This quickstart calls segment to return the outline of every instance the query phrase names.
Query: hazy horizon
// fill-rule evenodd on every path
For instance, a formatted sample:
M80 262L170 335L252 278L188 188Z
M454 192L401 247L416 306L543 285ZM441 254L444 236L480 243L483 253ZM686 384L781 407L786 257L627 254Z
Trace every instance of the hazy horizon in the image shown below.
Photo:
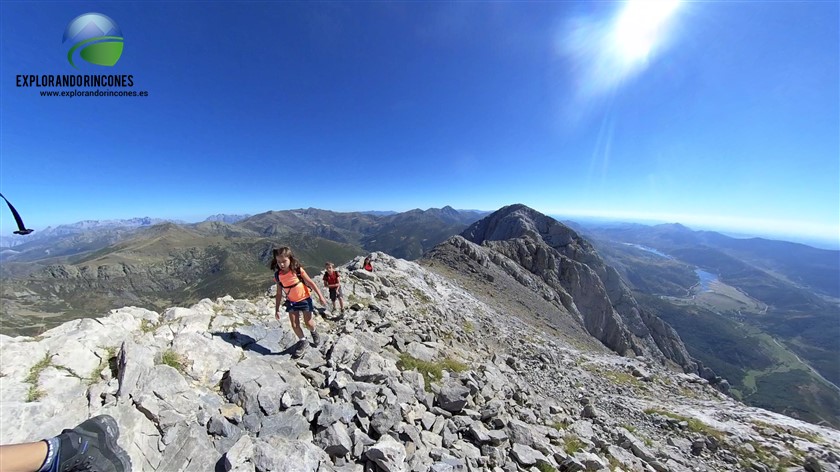
M620 224L624 223L651 226L666 224L680 224L694 231L713 231L737 239L760 238L791 242L808 245L819 249L840 250L840 238L825 238L781 232L777 233L760 231L741 226L726 226L716 225L712 222L706 223L696 218L693 223L689 223L690 219L679 220L656 218L649 215L641 215L637 217L623 216L587 215L571 213L562 214L533 208L559 221L570 221L580 224ZM252 216L272 211L288 211L305 208L274 209L255 211L216 212L204 215L193 214L167 217L150 214L137 215L128 217L94 218L50 224L38 227L26 225L37 232L64 225L71 225L85 221L127 220L145 218L175 221L192 224L201 222L212 216L221 214L228 215L239 215L248 214ZM316 208L322 210L340 212L403 212L415 209L426 210L443 207L414 207L400 210L384 209L344 210L340 211L327 208ZM3 228L1 234L5 239L10 237L25 243L26 236L13 235L9 227L8 218L4 216L0 224ZM481 211L491 213L499 209L454 208L459 211Z

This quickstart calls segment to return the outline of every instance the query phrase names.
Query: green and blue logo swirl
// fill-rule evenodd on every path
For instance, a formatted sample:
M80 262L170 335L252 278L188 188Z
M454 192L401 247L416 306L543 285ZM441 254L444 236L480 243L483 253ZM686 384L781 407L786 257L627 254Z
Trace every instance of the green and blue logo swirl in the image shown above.
M68 24L63 37L63 43L73 44L67 54L68 61L74 68L78 68L74 61L78 50L78 57L89 63L101 66L115 66L123 51L123 39L121 31L115 22L107 16L99 13L85 13L75 18Z

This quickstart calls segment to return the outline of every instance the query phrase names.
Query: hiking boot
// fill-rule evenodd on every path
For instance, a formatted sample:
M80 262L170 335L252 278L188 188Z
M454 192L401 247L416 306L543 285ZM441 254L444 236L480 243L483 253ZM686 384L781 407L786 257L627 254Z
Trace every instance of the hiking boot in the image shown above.
M315 347L319 346L320 342L320 336L318 332L316 331L311 331L312 338L313 342L313 344Z
M106 415L100 415L87 420L72 429L66 429L57 437L59 444L58 456L55 460L58 466L55 470L63 472L82 471L113 472L131 472L131 463L128 455L117 443L119 432L118 426L113 417Z
M300 339L294 346L293 344L291 355L296 358L302 356L305 351L308 344L305 339Z

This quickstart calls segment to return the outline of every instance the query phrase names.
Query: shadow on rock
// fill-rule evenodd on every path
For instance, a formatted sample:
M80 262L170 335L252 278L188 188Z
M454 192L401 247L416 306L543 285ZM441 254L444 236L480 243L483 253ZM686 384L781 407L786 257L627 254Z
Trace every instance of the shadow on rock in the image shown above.
M256 353L264 355L276 355L291 354L292 349L291 347L281 352L274 352L260 344L252 337L246 334L245 334L234 331L232 332L211 332L212 336L217 336L224 341L248 351L256 352Z

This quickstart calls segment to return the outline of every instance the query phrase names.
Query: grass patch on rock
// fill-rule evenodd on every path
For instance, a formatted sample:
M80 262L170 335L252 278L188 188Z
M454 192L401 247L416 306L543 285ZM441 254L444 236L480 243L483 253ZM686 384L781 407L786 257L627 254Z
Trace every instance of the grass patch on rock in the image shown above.
M118 359L117 361L118 348L112 346L103 348L105 351L105 356L101 358L98 366L94 368L87 378L89 384L93 384L98 380L101 373L105 368L106 366L109 368L112 378L116 378L118 375Z
M584 443L575 435L569 435L564 437L564 448L565 452L569 455L573 455L577 452L583 449Z
M426 293L419 289L416 288L412 290L412 293L415 299L423 303L432 303L433 299L426 294Z
M51 360L52 356L48 353L39 362L32 366L30 372L25 380L25 382L32 384L37 384L40 373L49 366L51 365Z
M605 371L602 375L614 383L620 385L639 385L640 383L638 379L632 375L628 373L624 372L612 371Z
M714 438L721 441L726 434L707 425L699 420L687 417L663 410L652 408L643 410L647 414L656 414L677 420L678 421L687 423L688 430L697 433L703 434Z
M26 402L33 402L38 400L44 396L44 392L42 390L38 389L36 385L31 385L27 393L27 397Z
M42 371L51 365L52 356L47 352L44 357L39 362L32 366L29 373L24 381L30 384L30 387L27 394L26 402L33 402L43 397L45 393L37 387L39 377Z
M796 461L790 458L783 458L781 459L777 457L765 447L755 441L748 441L749 447L743 446L737 449L740 466L745 470L757 470L754 464L762 464L770 468L775 471L782 472L793 466Z
M559 431L565 430L568 426L566 423L558 421L554 421L550 426Z
M806 432L793 428L786 428L779 425L776 425L760 421L753 421L753 423L756 427L769 429L781 435L788 434L807 441L818 444L823 442L820 436L813 433Z
M146 333L153 332L157 327L157 325L147 319L142 319L140 324L140 328L141 332L145 334Z
M415 370L423 376L426 390L430 392L430 387L432 383L440 380L444 370L451 372L462 372L467 370L468 366L456 360L449 358L437 361L425 361L414 357L407 353L402 353L397 363L397 367L403 370Z
M183 374L185 367L185 363L183 358L177 353L171 349L167 349L167 350L163 352L160 363L174 368Z
M593 374L606 378L616 385L627 385L638 386L642 383L637 378L627 372L608 370L600 368L598 366L591 364L583 364L582 367L586 370ZM577 365L582 366L579 362Z

